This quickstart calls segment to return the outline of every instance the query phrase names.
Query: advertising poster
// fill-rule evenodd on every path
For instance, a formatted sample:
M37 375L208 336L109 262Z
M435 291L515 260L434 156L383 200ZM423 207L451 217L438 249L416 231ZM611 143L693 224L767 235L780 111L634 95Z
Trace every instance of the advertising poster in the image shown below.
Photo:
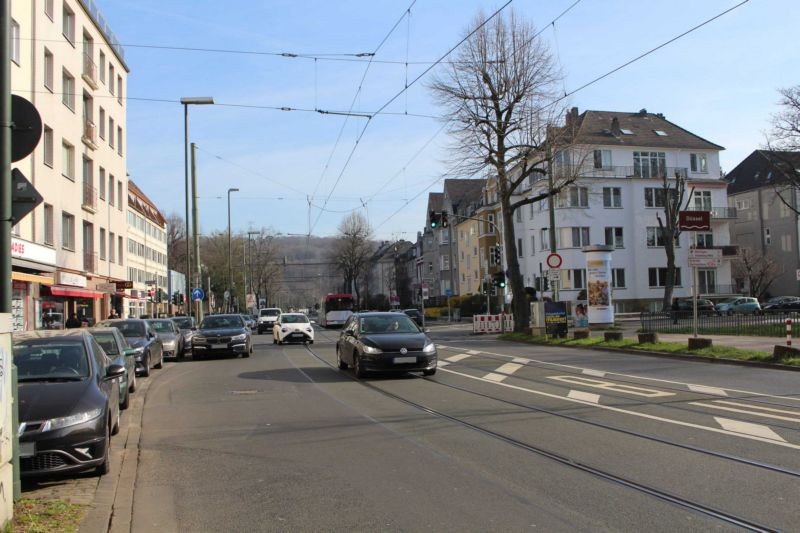
M568 333L566 302L556 302L546 301L544 304L544 313L546 334L551 336L566 337Z
M611 294L612 285L611 272L611 261L610 254L604 254L600 252L589 253L587 259L587 279L588 321L593 324L614 323L614 313Z
M575 301L573 321L575 329L588 329L589 325L588 314L588 301Z

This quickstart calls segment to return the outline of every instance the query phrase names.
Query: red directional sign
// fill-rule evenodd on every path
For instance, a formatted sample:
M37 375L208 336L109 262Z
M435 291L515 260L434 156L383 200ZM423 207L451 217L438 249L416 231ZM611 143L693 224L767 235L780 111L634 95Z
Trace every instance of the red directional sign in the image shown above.
M550 269L558 269L561 265L563 261L562 257L557 253L551 253L547 256L546 263Z
M710 211L681 211L679 214L679 229L682 231L710 231Z

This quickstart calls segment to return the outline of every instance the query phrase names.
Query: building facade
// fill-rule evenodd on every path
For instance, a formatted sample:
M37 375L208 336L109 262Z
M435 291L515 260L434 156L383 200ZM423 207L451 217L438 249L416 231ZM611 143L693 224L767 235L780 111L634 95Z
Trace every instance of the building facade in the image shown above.
M567 127L576 132L568 149L557 153L551 171L557 184L566 176L578 176L574 183L563 189L554 200L556 224L556 249L563 259L559 296L561 300L576 300L586 286L586 260L581 248L595 244L614 246L612 284L614 305L619 312L660 309L663 299L666 256L658 219L664 219L664 180L673 188L678 175L686 179L686 196L683 203L690 209L711 212L711 231L700 233L683 232L677 240L676 255L678 281L674 290L674 297L689 297L692 288L691 269L687 266L690 246L721 248L723 252L723 263L717 268L698 269L698 293L704 297L721 298L737 292L731 281L732 262L735 257L735 247L730 246L730 227L736 211L728 207L727 183L720 178L719 153L723 148L667 121L663 115L648 113L645 109L637 113L590 111L579 114L575 107L566 114ZM545 200L516 209L513 217L518 257L526 287L534 287L547 268L545 261L550 252L549 203ZM547 191L547 178L532 182L523 194L536 195Z
M44 198L44 202L14 227L15 248L27 250L16 257L14 292L23 317L19 322L29 329L63 326L64 319L73 313L91 323L109 314L112 309L123 311L123 296L117 293L113 282L126 280L124 235L126 230L127 179L126 174L126 94L128 70L122 50L100 12L91 0L67 0L39 2L12 0L11 5L11 63L12 93L32 102L42 118L43 130L40 142L31 155L12 165L27 177Z
M128 186L127 233L128 279L133 280L133 288L129 292L128 317L138 317L144 315L155 316L169 312L170 307L167 253L167 226L165 217L133 181L129 179Z

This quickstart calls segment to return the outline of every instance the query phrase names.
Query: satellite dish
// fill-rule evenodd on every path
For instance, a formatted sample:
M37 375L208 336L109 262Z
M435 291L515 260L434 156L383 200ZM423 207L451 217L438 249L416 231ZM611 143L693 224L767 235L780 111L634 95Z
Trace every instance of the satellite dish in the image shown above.
M11 112L13 125L11 142L12 146L12 162L18 161L28 156L34 149L37 145L41 137L42 131L42 122L40 114L32 103L23 97L16 95L12 95L12 104Z

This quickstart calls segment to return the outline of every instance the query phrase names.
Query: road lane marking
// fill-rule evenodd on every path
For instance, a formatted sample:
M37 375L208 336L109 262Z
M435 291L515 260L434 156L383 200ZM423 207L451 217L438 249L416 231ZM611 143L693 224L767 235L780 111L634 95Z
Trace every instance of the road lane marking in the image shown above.
M495 382L501 382L507 378L509 376L493 373L489 373L485 375L484 374L483 378L490 381Z
M457 362L467 358L471 356L470 354L462 353L446 358L447 361L453 362Z
M601 377L601 378L606 376L606 373L602 371L599 371L591 369L583 369L582 373L585 375L590 375L596 377Z
M448 361L444 360L440 360L436 362L438 367L442 367L446 366L450 364Z
M716 400L709 402L690 402L691 404L711 408L733 412L749 414L762 417L800 423L800 413L784 410L764 407L729 401ZM782 416L774 413L781 413L795 416ZM727 407L729 405L736 407Z
M605 410L685 427L752 440L768 443L778 446L793 449L800 450L800 445L754 435L681 421L607 405L591 403L587 401L525 388L520 386L498 382L494 382L495 385L554 399L587 405ZM492 382L481 377L443 368L442 371L470 379L491 383Z
M495 369L495 372L508 375L512 374L522 367L523 365L515 363L507 363Z
M786 443L786 440L766 426L735 420L718 417L713 417L724 429L742 434L754 436Z
M674 396L674 393L621 384L607 381L603 381L577 376L566 375L568 376L546 376L551 379L576 385L580 385L623 393L651 398L670 396Z
M472 350L467 350L467 353L471 355L478 355L482 352L478 351Z
M531 360L526 358L516 357L515 356L512 360L513 362L518 363L525 365L526 365L531 362Z
M592 393L576 390L570 390L567 397L597 404L599 403L600 396L598 394Z
M688 384L689 391L695 392L713 395L720 396L728 396L727 392L723 389L714 387L692 384Z
M790 396L784 396L748 390L727 387L724 389L728 392L740 393L748 395L754 395L766 398L772 398L795 402L800 402L800 397ZM686 382L641 376L616 372L605 372L609 376L618 376L622 377L685 386L694 385ZM589 370L583 367L573 365L569 365L534 359L530 359L531 363L557 367L580 371ZM484 351L479 353L501 357L512 358L516 356L494 352ZM451 347L452 351L460 348Z

